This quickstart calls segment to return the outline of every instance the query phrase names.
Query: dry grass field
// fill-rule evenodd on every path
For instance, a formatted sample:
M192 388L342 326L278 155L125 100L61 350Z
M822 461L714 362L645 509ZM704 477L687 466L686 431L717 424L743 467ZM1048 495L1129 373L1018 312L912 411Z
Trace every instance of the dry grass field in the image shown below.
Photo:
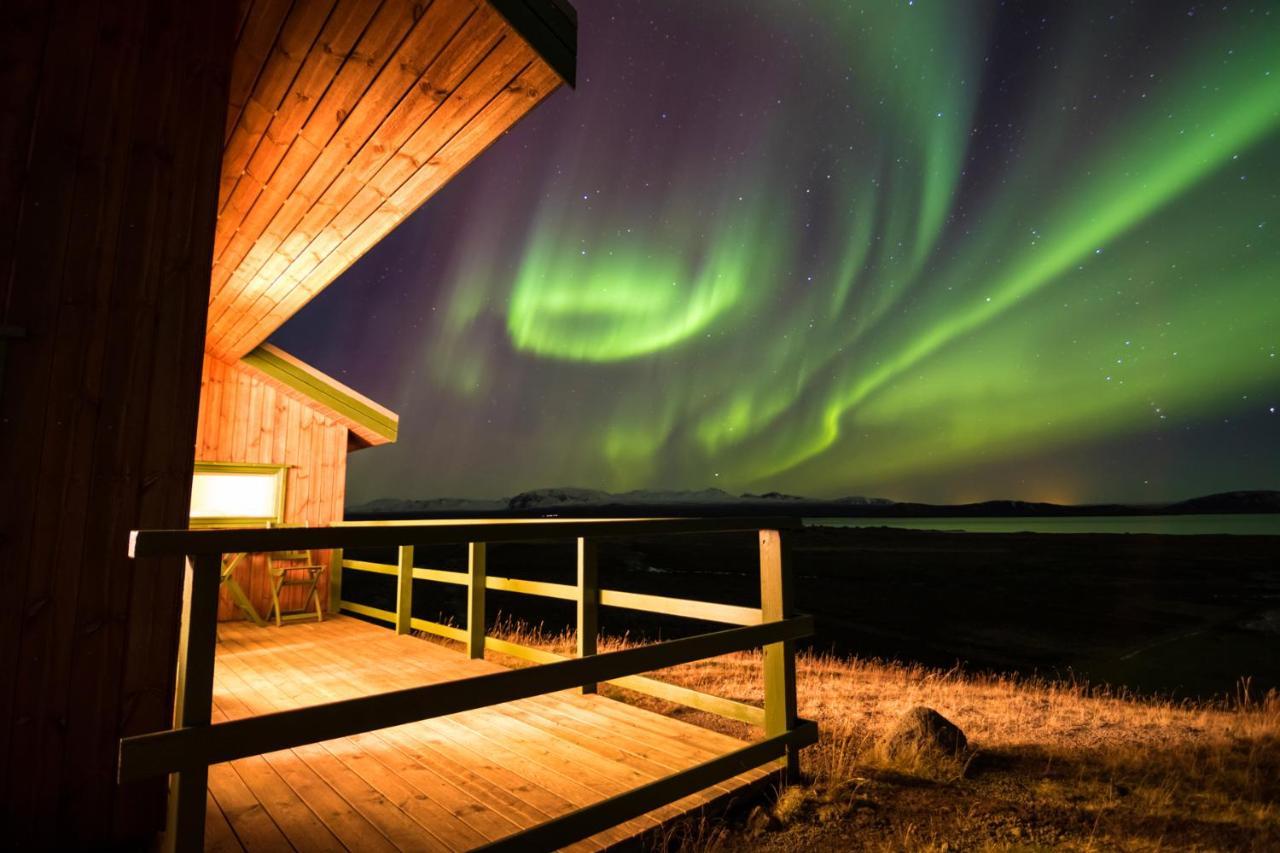
M807 653L798 658L800 716L819 722L821 742L803 753L804 781L764 807L673 828L663 847L705 850L904 850L1279 850L1280 838L1280 695L1253 696L1245 683L1234 697L1199 703L1152 700L1088 685L950 671ZM884 738L905 711L920 704L938 711L966 732L972 751L958 758L922 753L888 756ZM710 693L751 702L762 701L759 654L742 654L665 670L660 677ZM613 695L744 737L751 733L742 725L606 687ZM569 649L569 636L550 638L508 627L508 639L561 651ZM626 644L615 639L601 649Z

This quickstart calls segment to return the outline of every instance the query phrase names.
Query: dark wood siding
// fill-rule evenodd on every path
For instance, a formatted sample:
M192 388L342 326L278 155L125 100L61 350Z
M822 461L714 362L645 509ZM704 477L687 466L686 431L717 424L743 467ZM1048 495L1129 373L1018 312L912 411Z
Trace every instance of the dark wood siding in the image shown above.
M183 526L187 510L235 9L220 0L160 0L118 3L17 1L0 15L0 325L23 329L24 337L8 342L0 385L0 556L7 604L0 611L0 801L7 847L84 846L146 837L163 819L163 784L120 788L113 783L118 738L169 724L182 567L173 560L128 560L126 550L129 529Z

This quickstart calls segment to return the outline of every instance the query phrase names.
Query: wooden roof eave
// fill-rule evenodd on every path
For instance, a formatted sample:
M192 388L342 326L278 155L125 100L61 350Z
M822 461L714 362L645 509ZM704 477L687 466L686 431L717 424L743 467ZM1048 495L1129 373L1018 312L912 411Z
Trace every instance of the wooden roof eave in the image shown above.
M544 60L558 75L565 84L572 88L576 88L577 44L577 13L573 6L565 0L487 0L490 4Z
M423 10L414 5L320 0L305 4L274 2L253 6L241 24L232 76L205 347L215 357L231 363L250 352L561 84L576 82L576 14L565 0L436 0Z
M269 343L263 343L239 361L283 393L321 412L349 429L348 452L395 442L398 435L398 415L333 378Z

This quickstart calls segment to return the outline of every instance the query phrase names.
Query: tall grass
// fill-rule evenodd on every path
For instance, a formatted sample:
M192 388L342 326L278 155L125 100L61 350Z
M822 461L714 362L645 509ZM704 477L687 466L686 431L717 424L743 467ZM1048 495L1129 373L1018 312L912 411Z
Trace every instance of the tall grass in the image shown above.
M790 809L788 820L770 820L776 831L752 841L790 849L819 844L812 836L857 827L862 849L946 849L1036 845L1086 849L1280 849L1280 695L1256 695L1244 680L1234 695L1200 703L1139 695L1082 680L1057 680L965 671L817 653L800 653L796 659L800 716L820 724L820 742L802 752L803 792L773 806L775 814ZM933 708L963 729L974 751L962 762L940 762L926 755L890 757L882 745L902 713L919 704ZM757 704L763 701L760 652L744 652L670 668L655 677L716 695ZM744 738L759 736L745 725L606 686L612 696ZM683 827L675 837L691 847L734 847L745 842L751 828L707 823ZM571 655L573 634L547 634L538 627L503 619L494 633L510 641ZM634 645L625 637L601 637L601 652Z

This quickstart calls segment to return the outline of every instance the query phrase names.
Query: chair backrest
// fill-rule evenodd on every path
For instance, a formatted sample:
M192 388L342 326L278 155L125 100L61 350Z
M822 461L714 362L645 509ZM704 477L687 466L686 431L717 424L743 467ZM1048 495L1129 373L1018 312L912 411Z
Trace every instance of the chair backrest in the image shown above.
M289 550L285 551L271 552L268 556L269 564L273 567L280 563L295 563L304 562L309 564L313 563L312 552L308 550ZM270 522L268 528L286 528L309 527L305 524L277 522Z

